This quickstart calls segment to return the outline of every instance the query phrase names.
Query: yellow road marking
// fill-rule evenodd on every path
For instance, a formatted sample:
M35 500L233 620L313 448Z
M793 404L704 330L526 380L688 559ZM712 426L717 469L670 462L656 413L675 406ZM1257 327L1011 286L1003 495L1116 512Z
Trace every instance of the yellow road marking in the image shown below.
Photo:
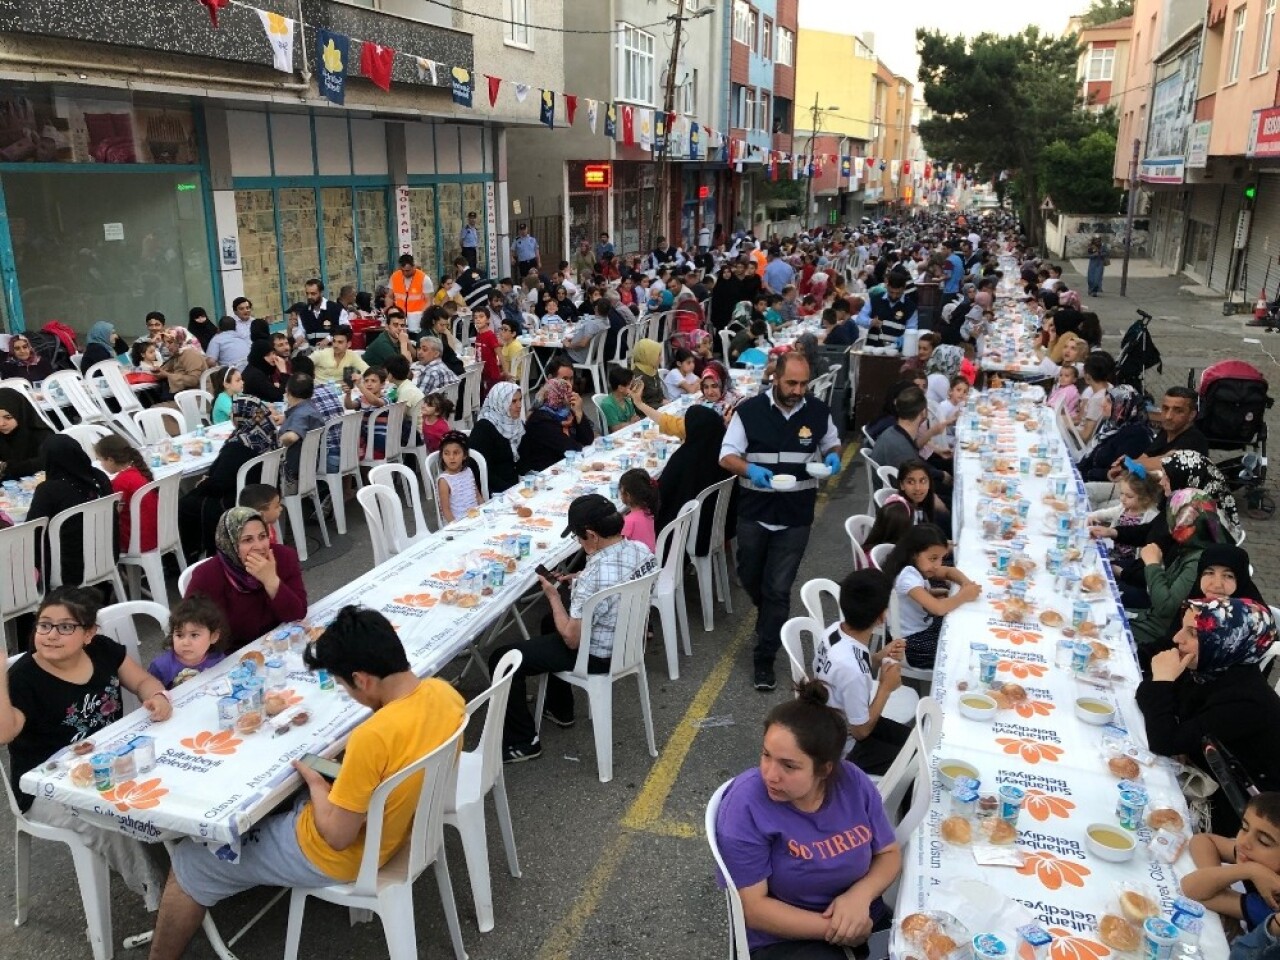
M538 951L537 960L567 960L589 921L607 892L611 880L630 848L635 835L622 831L611 844L606 845L596 866L567 915L562 919Z

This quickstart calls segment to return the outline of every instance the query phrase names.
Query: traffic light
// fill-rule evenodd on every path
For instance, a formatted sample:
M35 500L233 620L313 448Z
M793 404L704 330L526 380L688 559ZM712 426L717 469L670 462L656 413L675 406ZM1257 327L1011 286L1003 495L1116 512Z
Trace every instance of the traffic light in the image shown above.
M1257 190L1256 184L1247 184L1244 189L1244 203L1245 209L1251 209L1256 198Z

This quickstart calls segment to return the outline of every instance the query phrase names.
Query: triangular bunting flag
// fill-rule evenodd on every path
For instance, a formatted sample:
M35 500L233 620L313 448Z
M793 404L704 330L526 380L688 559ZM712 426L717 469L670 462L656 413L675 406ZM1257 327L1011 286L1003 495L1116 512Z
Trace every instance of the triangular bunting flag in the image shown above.
M539 121L550 129L554 129L555 121L555 92L544 88L542 91Z
M272 50L274 68L281 72L293 73L293 65L294 21L277 14L259 9L257 12L261 20Z
M514 85L516 98L519 103L523 103L527 98L531 88L528 84L517 82Z
M385 91L389 91L395 52L391 47L383 46L364 40L361 45L361 72L376 86Z
M591 133L595 134L597 130L598 112L598 100L588 98L586 101L587 109L587 120Z
M868 168L872 168L875 163L874 157L868 157L865 159L865 163Z
M218 11L228 6L229 0L199 0L201 5L205 6L208 11L212 25L215 29L219 26L218 21Z
M616 140L617 136L617 110L615 102L610 102L606 108L604 134L609 139Z
M485 75L488 82L488 96L491 109L495 106L502 80L497 77L489 75Z
M349 37L322 29L316 29L317 75L319 88L322 95L335 104L343 105L345 96L345 73L347 64L349 45Z
M578 101L578 97L575 95L563 94L565 113L568 125L572 126L574 122Z
M473 100L474 84L472 74L464 67L452 67L451 72L451 87L452 99L456 104L470 108L473 106Z
M437 64L433 61L423 58L416 58L417 73L419 81L421 81L429 79L432 85L438 85Z

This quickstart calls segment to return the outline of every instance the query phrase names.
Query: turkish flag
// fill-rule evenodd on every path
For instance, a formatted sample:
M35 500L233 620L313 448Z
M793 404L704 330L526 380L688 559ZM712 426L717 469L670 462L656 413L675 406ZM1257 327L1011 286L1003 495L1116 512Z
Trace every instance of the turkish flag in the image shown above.
M491 108L495 106L502 81L500 78L488 75L486 75L488 83L488 95Z
M576 112L578 97L575 95L563 94L563 97L568 124L572 126Z
M873 157L867 157L865 161L867 167L870 168L874 167L875 161Z
M199 0L200 3L207 8L213 28L218 28L218 11L228 6L229 0Z
M365 40L361 47L361 72L376 86L385 91L389 91L390 87L392 68L395 52L392 48L379 45Z
M630 105L624 105L622 111L622 123L623 141L624 145L635 145L634 116L634 108Z

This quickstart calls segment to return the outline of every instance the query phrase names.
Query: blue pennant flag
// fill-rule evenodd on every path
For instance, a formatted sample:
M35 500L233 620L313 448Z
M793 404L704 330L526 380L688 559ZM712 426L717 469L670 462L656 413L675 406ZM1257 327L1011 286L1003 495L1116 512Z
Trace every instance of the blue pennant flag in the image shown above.
M336 105L344 105L346 68L348 63L349 37L318 28L316 32L317 56L317 78L321 94Z
M459 105L471 108L473 104L474 82L471 72L463 67L452 67L451 72L451 89L453 102Z
M617 112L616 103L610 102L607 107L605 115L604 135L610 139L616 139L617 127Z
M547 89L542 89L542 96L539 121L550 129L554 129L555 121L555 93Z

